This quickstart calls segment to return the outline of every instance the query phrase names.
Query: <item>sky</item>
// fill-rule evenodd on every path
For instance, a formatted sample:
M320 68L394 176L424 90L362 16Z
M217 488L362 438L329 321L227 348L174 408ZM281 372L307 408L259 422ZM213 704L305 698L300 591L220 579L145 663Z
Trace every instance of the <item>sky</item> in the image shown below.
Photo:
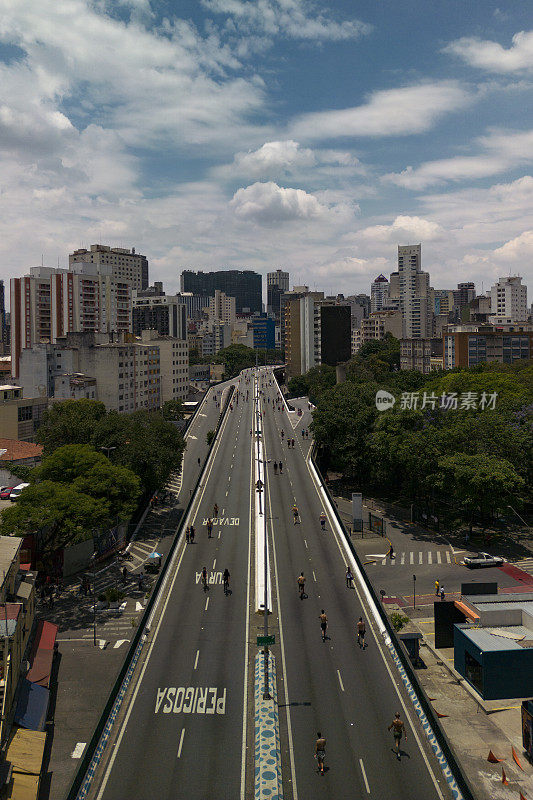
M422 264L435 288L453 288L459 281L474 280L480 293L502 275L520 274L533 290L533 15L530 3L519 0L328 0L60 0L0 0L0 279L20 276L36 265L68 267L68 252L95 243L134 248L150 259L150 281L163 280L167 293L178 289L182 269L253 269L263 274L278 268L289 270L292 282L333 293L368 293L372 279L395 269L398 244L422 243Z

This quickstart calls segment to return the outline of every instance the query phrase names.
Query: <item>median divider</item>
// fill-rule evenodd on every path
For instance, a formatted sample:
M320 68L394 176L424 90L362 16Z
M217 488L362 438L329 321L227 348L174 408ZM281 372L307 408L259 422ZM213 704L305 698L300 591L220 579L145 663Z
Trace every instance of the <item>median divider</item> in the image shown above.
M207 456L180 521L166 561L158 577L134 635L122 666L112 687L102 713L84 753L65 800L85 800L90 789L96 772L106 748L111 733L144 646L149 639L150 626L168 581L178 546L183 537L183 531L210 460L223 421L226 415L234 389L233 385L226 389L227 393L221 407L221 411L212 443L209 447Z
M310 473L323 503L330 513L330 517L335 523L336 530L353 573L363 594L380 633L395 664L431 747L436 757L449 788L455 800L474 800L475 796L445 735L434 710L427 700L411 663L401 647L387 615L382 608L374 589L366 574L332 497L315 462L316 446L314 444L307 460Z
M265 578L267 583L267 610L270 614L272 610L270 573L270 562L268 549L265 504L265 490L263 430L257 378L254 378L254 397L253 426L252 430L254 453L255 481L254 504L255 554L255 609L256 613L265 613Z
M259 651L255 659L255 800L283 800L282 783L281 756L276 680L276 666L275 659L271 652L266 653ZM265 657L269 659L268 666L270 677L270 698L265 699L263 682Z

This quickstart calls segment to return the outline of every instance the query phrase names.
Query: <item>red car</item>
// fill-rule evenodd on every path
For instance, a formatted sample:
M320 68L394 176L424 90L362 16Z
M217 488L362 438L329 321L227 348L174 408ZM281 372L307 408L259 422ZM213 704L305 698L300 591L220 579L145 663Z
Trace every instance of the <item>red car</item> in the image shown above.
M0 490L0 498L1 500L5 500L9 499L10 495L11 492L14 487L12 486L10 487L2 487Z

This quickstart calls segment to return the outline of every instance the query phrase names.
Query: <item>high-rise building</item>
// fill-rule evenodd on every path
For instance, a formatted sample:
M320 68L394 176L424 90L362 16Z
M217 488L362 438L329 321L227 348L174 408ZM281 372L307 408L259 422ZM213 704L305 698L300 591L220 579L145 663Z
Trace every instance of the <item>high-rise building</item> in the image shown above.
M508 364L523 360L529 360L533 358L533 324L525 322L521 324L505 324L491 325L472 323L449 326L443 334L443 345L444 351L443 360L445 369L451 369L455 367L472 367L478 364L494 362Z
M211 272L184 270L181 274L181 292L188 292L205 297L213 297L217 289L223 292L228 296L234 297L236 301L236 312L262 312L262 276L250 270L222 270Z
M389 295L389 281L382 273L371 283L371 312L380 311Z
M223 323L233 325L236 320L236 298L228 296L223 292L217 289L214 293L213 297L209 299L208 315L209 323Z
M489 318L491 322L502 322L513 323L526 321L528 317L527 300L527 287L522 284L522 278L517 275L512 277L501 277L495 285L491 287L491 317Z
M253 345L254 349L275 349L275 323L274 319L264 316L260 317L254 317L252 321L253 331Z
M289 287L289 273L279 269L275 271L267 273L267 312L279 320L281 309L281 297L283 293L288 291Z
M28 276L11 279L11 337L12 375L15 379L19 373L19 359L22 350L43 343L52 343L67 333L90 331L104 333L123 331L131 331L131 285L112 279L110 266L102 267L99 274L94 274L92 265L82 262L73 265L73 271L43 267L32 267Z
M3 347L5 344L5 332L6 328L5 311L5 300L4 281L0 279L0 345L2 348L2 354L3 352Z
M451 312L455 303L455 290L439 289L434 289L434 315L448 314Z
M143 330L156 330L160 336L168 336L183 340L187 340L187 314L186 305L182 302L180 296L153 295L147 296L143 293L134 292L132 314L133 324L132 322L133 332L136 336L140 336Z
M474 282L463 282L457 284L457 290L453 290L454 298L454 305L460 308L467 306L474 299L476 295Z
M432 291L429 284L429 273L421 271L421 244L416 245L398 246L398 273L391 273L390 294L393 298L397 291L399 298L399 306L402 313L402 337L406 339L419 338L430 338L433 331Z
M89 263L94 266L93 274L98 274L102 268L111 268L111 277L120 282L128 282L133 289L146 289L149 283L148 272L148 261L146 256L136 253L135 248L129 249L112 247L99 244L90 245L90 250L83 248L75 250L69 256L69 268L73 268L74 264L81 262ZM106 269L105 274L109 274Z
M351 352L351 318L349 305L338 305L335 300L324 300L323 292L299 292L286 293L282 308L282 316L284 323L285 358L289 377L303 374L313 367L322 364L334 365L349 360Z

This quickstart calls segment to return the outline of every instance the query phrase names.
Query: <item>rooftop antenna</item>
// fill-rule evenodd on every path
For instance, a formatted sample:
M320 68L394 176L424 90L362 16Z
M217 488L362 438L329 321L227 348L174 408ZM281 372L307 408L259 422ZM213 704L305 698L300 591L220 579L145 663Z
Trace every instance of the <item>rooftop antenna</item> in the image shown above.
M44 264L44 256L45 255L41 254L41 265L43 268Z

